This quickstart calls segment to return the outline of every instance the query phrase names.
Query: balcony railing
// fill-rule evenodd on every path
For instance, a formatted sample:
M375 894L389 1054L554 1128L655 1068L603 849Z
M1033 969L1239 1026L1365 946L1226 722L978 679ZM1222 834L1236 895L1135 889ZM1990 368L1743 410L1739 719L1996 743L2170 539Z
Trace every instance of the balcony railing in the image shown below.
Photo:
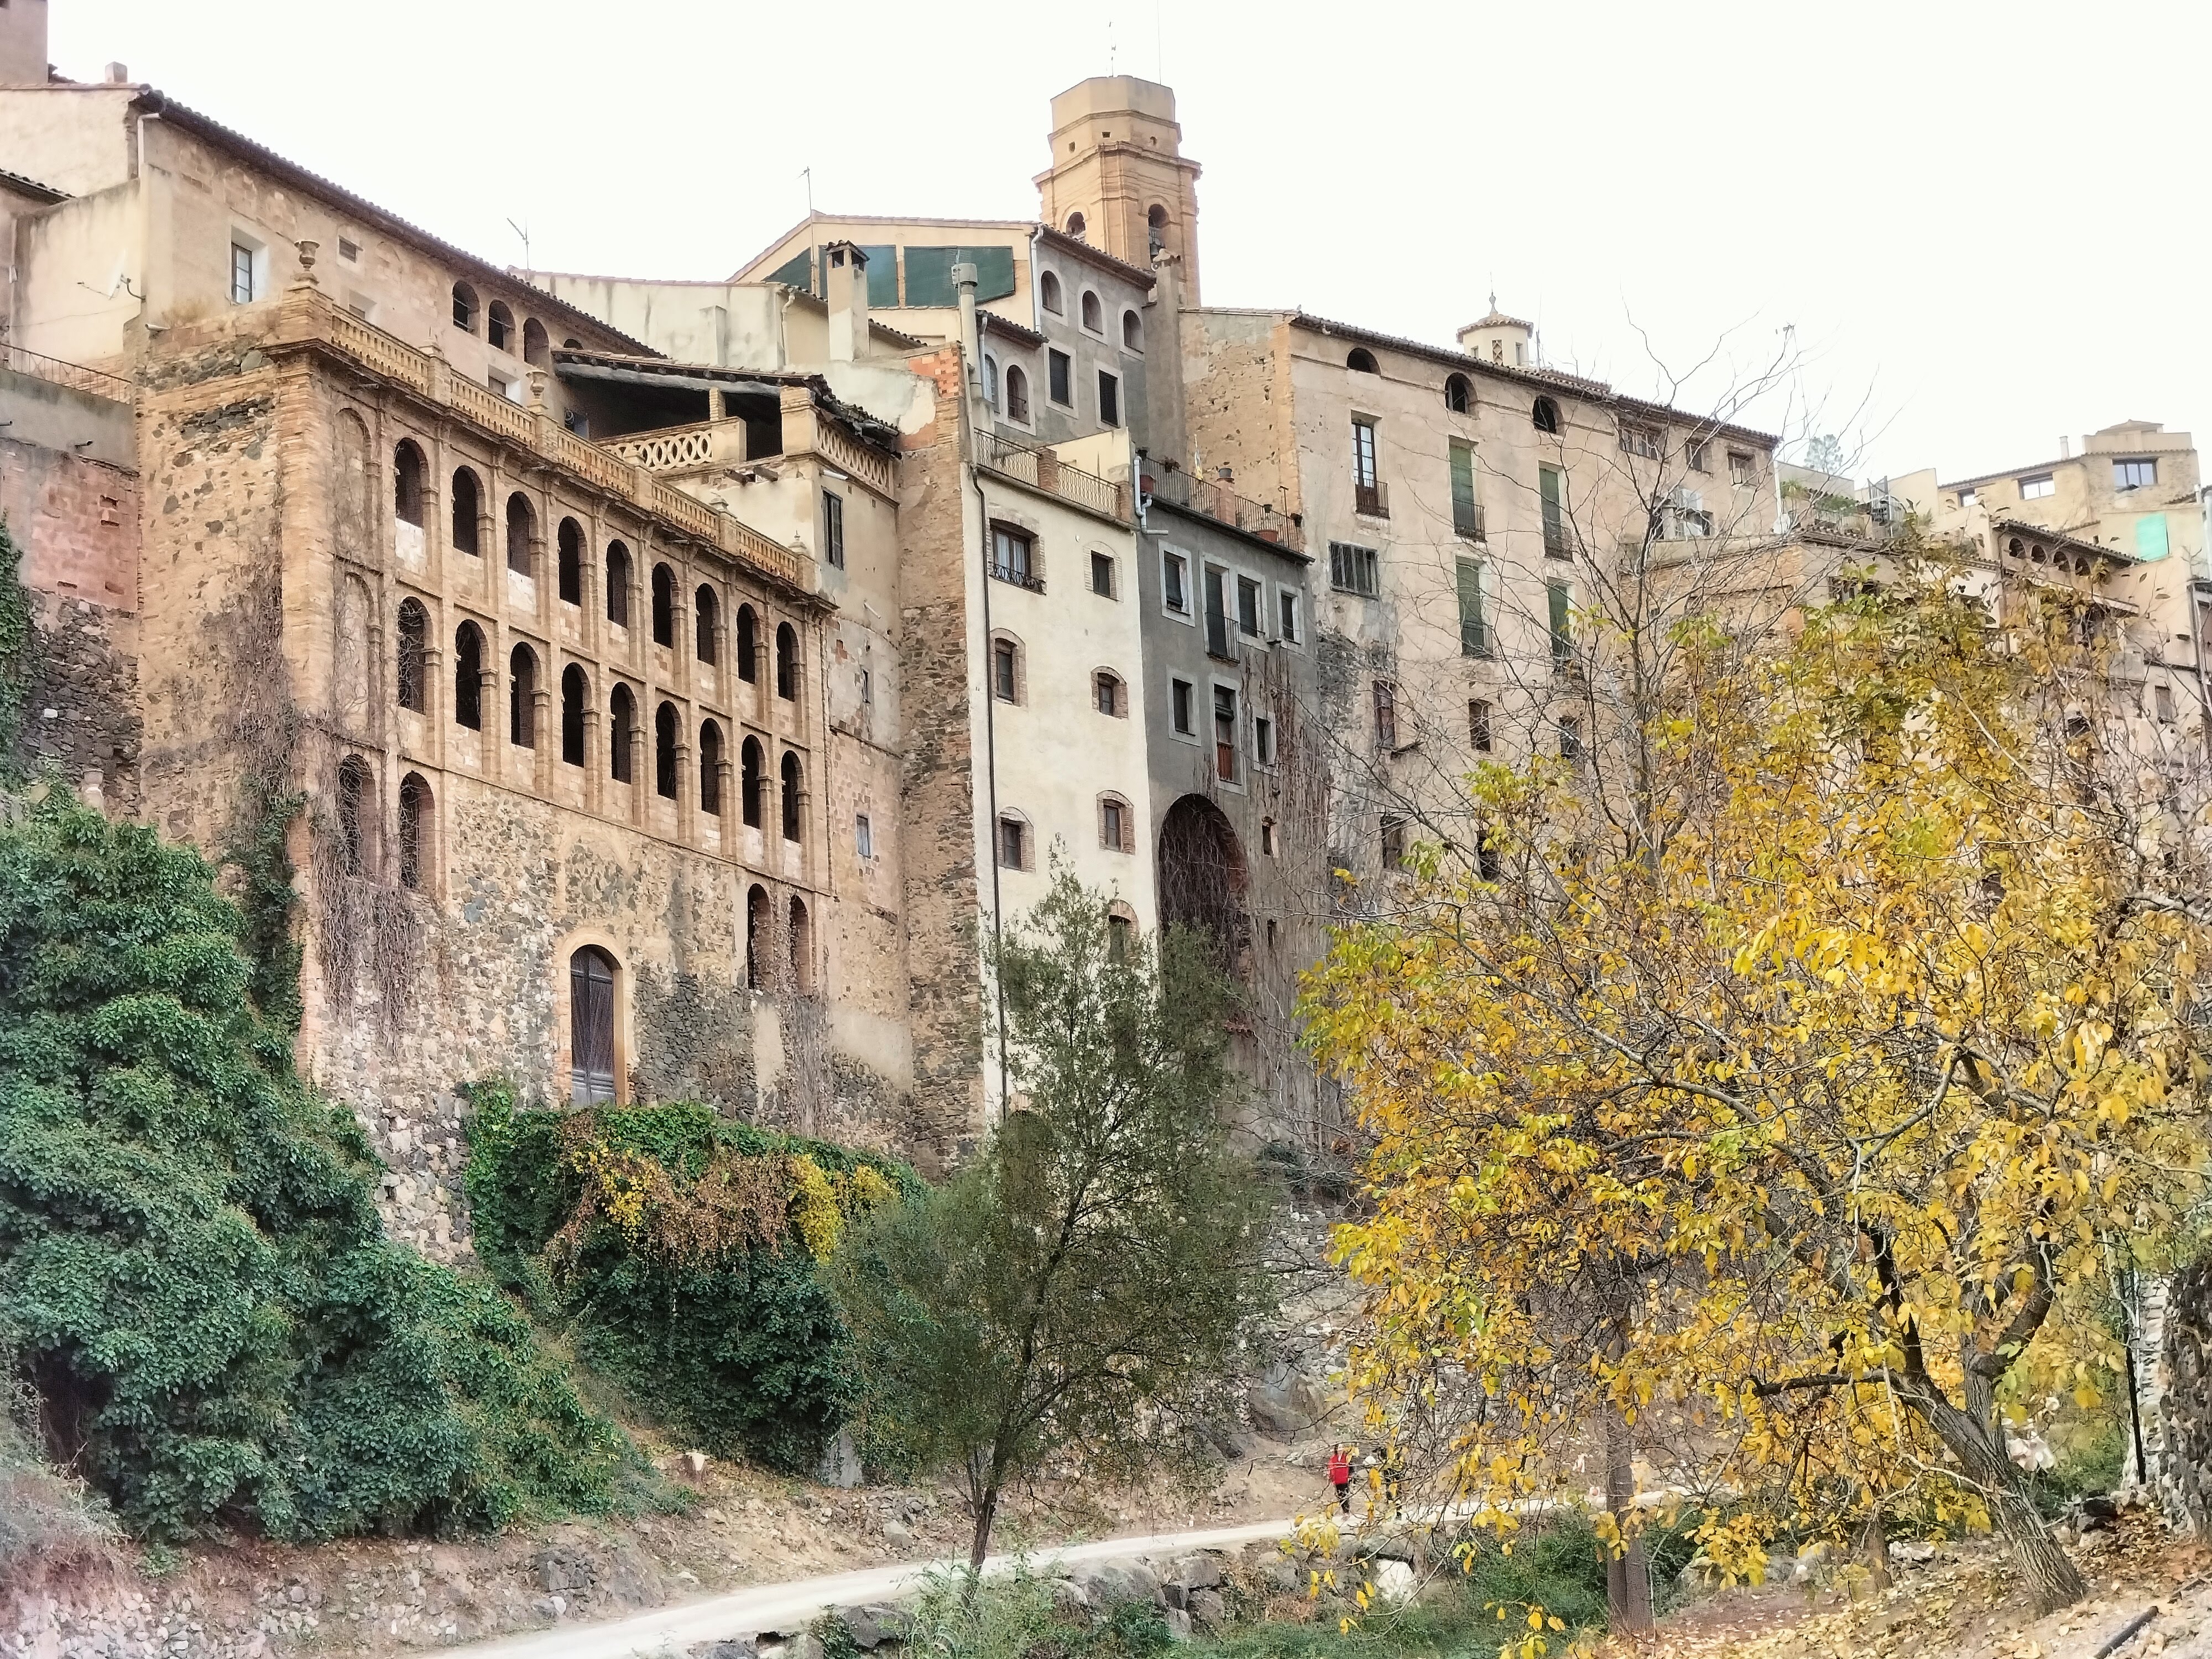
M327 347L588 481L726 554L803 592L815 591L813 562L654 477L652 470L610 447L599 445L568 431L542 404L518 404L455 374L441 356L419 351L336 305L316 289L295 288L282 300L277 332L280 343Z
M1475 541L1486 540L1486 522L1483 509L1477 504L1455 500L1453 512L1455 533L1460 538Z
M988 430L976 432L977 465L1043 493L1054 495L1084 510L1125 526L1132 521L1127 487L1063 462L1053 450L1018 444Z
M1224 483L1208 481L1180 469L1146 474L1141 488L1146 497L1164 501L1265 540L1300 552L1304 550L1303 530L1287 514L1239 494Z
M1364 483L1355 481L1355 511L1358 515L1370 518L1386 519L1389 516L1386 486L1380 483Z
M7 345L0 362L8 370L63 386L81 392L125 403L134 400L135 385L129 380L97 369L44 356L19 346Z

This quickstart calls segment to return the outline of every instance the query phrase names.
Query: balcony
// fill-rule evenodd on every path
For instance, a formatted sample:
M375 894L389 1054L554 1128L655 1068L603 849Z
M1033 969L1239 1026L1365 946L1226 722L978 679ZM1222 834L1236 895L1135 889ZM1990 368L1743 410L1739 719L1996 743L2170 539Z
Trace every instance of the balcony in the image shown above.
M1454 528L1455 535L1462 538L1477 542L1486 542L1486 529L1484 511L1480 506L1468 501L1455 500L1453 505Z
M1354 480L1355 513L1359 516L1374 519L1387 519L1390 516L1386 486L1379 482L1365 483Z
M722 552L725 556L804 592L815 592L813 562L656 477L652 471L610 448L568 433L535 395L531 405L518 404L453 373L443 356L419 351L333 303L318 289L295 287L278 304L273 345L312 346L331 351L556 465Z
M657 429L603 441L605 449L659 476L678 477L774 460L813 459L857 478L887 498L896 495L895 462L890 458L866 448L815 410L810 392L797 387L785 389L781 413L781 448L772 454L751 453L747 447L748 422L736 417Z
M1303 530L1291 515L1239 494L1224 482L1208 481L1178 468L1145 475L1140 488L1146 499L1161 501L1267 542L1278 544L1295 552L1304 550Z
M14 345L0 346L0 366L13 373L42 380L86 394L126 404L134 401L136 387L132 381L97 369L51 357Z
M978 431L975 434L976 465L1043 494L1054 495L1076 507L1123 526L1133 522L1127 486L1064 463L1054 450L1017 443L994 432Z

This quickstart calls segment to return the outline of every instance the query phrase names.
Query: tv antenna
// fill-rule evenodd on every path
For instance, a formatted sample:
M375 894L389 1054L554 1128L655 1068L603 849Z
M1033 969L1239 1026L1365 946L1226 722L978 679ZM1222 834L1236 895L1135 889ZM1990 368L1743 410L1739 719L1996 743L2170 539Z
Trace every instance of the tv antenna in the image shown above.
M526 280L532 280L534 276L534 265L532 260L530 233L526 225L518 223L510 216L507 221L523 243L525 256Z

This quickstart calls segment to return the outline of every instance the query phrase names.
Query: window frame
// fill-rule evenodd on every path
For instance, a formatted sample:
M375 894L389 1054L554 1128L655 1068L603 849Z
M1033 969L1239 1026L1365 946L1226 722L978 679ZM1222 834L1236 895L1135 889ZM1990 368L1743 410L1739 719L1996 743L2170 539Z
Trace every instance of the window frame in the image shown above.
M990 523L991 537L989 574L994 580L1041 594L1046 590L1037 556L1037 536L1021 526L994 520ZM1003 556L1008 548L1019 548L1021 556L1018 561Z
M2116 491L2129 491L2139 489L2155 487L2158 481L2156 456L2114 458L2113 462L2113 487ZM2125 473L2128 469L2148 469L2148 476L2130 479Z
M1161 606L1164 612L1188 625L1195 625L1191 579L1192 555L1188 551L1163 544L1160 550ZM1176 604L1171 595L1170 572L1171 568L1177 572L1172 588L1180 591L1182 604Z
M1099 420L1102 426L1119 430L1123 424L1121 400L1121 376L1114 372L1101 368L1097 371Z
M1075 408L1073 384L1073 356L1056 348L1048 348L1048 379L1047 398L1049 404L1072 411Z
M1372 601L1380 598L1380 550L1363 544L1333 540L1329 544L1331 591ZM1341 554L1343 568L1348 569L1352 579L1348 581L1340 576ZM1370 585L1364 586L1358 585L1363 575Z
M874 850L872 820L867 812L856 812L854 822L854 837L855 856L863 860L872 860L877 856Z
M2056 495L2055 473L2046 472L2021 477L2018 483L2020 495L2022 501L2048 499Z
M267 241L234 225L228 233L231 257L227 286L232 305L250 305L267 298L270 289L270 255ZM246 294L241 298L239 292L240 256L245 255Z
M1468 699L1468 727L1471 752L1487 754L1494 751L1495 708L1492 700L1477 697Z
M1195 682L1178 676L1170 676L1170 694L1169 701L1169 716L1171 735L1196 744L1203 740L1195 729Z
M823 518L823 556L831 566L842 570L846 568L844 520L844 498L836 491L825 489L821 491Z
M1214 781L1222 787L1242 792L1245 786L1244 758L1246 720L1241 688L1234 682L1215 678L1210 685L1209 719L1212 724L1211 740L1214 753ZM1226 743L1220 737L1225 697L1230 734ZM1225 774L1222 769L1224 758L1230 769Z
M1113 600L1119 599L1117 562L1113 556L1100 550L1094 549L1090 551L1091 580L1088 590L1094 595ZM1102 573L1106 585L1100 586Z
M1275 588L1277 602L1276 605L1277 640L1295 647L1304 644L1302 593L1298 588L1278 582Z

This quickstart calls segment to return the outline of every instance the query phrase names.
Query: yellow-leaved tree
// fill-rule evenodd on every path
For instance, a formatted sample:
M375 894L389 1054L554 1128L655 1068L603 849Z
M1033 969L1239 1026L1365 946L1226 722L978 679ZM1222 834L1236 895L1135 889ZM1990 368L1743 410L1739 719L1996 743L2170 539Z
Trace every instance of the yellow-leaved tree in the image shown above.
M2075 1600L2083 1586L2008 1455L2006 1413L2060 1389L2085 1395L2115 1362L2099 1304L2116 1265L2160 1268L2180 1249L2205 1164L2206 1033L2195 977L2211 917L2193 823L2171 780L2132 764L2100 662L2071 645L2068 617L2014 614L2002 631L1948 573L1902 569L1892 585L1814 611L1762 653L1692 618L1677 629L1667 686L1618 737L1619 773L1591 760L1487 767L1471 784L1488 836L1479 861L1425 848L1385 920L1344 930L1308 988L1310 1035L1373 1139L1361 1210L1337 1245L1371 1303L1351 1382L1408 1472L1407 1490L1482 1505L1503 1526L1527 1499L1583 1489L1593 1453L1606 1474L1601 1534L1616 1538L1615 1625L1649 1622L1636 1533L1639 1459L1708 1500L1705 1545L1723 1569L1756 1572L1774 1529L1881 1535L1881 1513L1907 1498L2002 1533L2044 1607Z

